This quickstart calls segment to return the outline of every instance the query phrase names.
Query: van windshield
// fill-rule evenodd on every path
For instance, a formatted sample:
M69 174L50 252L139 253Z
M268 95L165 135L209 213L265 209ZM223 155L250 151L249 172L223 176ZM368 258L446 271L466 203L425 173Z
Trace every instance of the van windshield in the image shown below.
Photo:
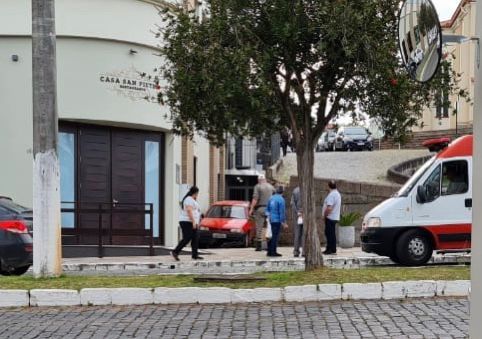
M405 197L409 194L420 179L436 160L436 157L434 156L418 169L415 173L399 191L395 195L395 197Z

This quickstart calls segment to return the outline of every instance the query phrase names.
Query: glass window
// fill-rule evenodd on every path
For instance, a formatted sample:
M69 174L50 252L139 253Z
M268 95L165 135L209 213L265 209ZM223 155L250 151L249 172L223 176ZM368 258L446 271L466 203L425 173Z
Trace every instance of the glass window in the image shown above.
M11 211L10 211L6 209L1 206L0 207L0 220L2 220L9 219L12 215Z
M153 231L154 237L159 237L159 217L160 195L160 147L159 142L153 141L146 141L145 144L145 203L152 203L154 208L153 219ZM145 228L149 229L150 225L149 224L150 221L148 213L145 217Z
M4 199L0 199L0 206L11 211L11 212L18 213L22 213L31 211L31 210L12 201L13 200L6 199L2 198Z
M462 194L467 193L469 187L468 168L468 163L465 161L450 161L443 164L442 191L442 195L451 195Z
M427 202L430 202L436 200L440 195L441 170L441 166L437 166L437 167L425 182L424 184L424 188L427 199Z
M210 218L225 218L242 219L246 219L246 212L244 207L240 206L231 206L223 205L225 206L216 205L211 208L208 212L207 217Z
M348 135L366 135L367 133L366 129L362 128L348 128L345 130L345 134Z
M74 208L75 194L75 182L76 184L75 175L75 135L72 133L59 132L59 146L60 178L61 207L64 208ZM61 217L61 222L62 228L75 228L75 214L72 212L64 212ZM63 203L68 202L70 203Z

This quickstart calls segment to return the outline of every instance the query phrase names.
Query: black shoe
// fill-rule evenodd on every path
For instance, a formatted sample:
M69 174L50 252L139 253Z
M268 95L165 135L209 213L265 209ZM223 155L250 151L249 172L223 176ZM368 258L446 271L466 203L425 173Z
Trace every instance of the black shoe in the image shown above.
M273 255L271 256L278 257L282 257L282 254L276 253Z
M294 255L295 258L299 258L301 256L298 254L294 254Z
M262 251L262 242L258 241L256 241L256 246L255 251L260 252L258 251Z
M336 251L324 251L323 254L326 255L336 255Z
M177 256L179 255L174 252L172 250L171 253L170 251L171 255L175 260L176 261L180 261L179 257Z
M198 257L194 257L191 259L196 260L204 260L204 258L200 256L196 256Z

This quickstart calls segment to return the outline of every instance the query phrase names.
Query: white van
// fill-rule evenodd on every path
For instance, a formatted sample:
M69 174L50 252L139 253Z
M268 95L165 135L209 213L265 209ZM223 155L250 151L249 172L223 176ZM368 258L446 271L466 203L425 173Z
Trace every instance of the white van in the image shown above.
M404 265L413 266L425 264L431 257L434 250L439 251L469 251L471 246L472 200L472 170L473 136L465 136L456 140L424 164L394 196L374 208L364 217L361 236L362 250L368 252L390 257L393 261Z

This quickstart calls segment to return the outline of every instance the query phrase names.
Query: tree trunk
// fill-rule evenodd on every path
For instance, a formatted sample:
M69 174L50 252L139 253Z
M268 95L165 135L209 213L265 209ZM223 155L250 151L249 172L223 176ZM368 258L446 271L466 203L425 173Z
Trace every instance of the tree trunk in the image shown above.
M314 184L314 145L309 145L309 140L304 140L304 144L300 144L297 148L297 166L303 210L304 236L304 244L303 251L305 255L305 260L306 270L312 270L323 266L322 252L321 247L316 220L316 206Z
M58 127L57 123L56 70L56 48L54 0L32 0L32 53L33 113L33 206L34 234L33 271L35 277L55 277L61 275L61 236L60 213L60 187L59 164L57 150Z

